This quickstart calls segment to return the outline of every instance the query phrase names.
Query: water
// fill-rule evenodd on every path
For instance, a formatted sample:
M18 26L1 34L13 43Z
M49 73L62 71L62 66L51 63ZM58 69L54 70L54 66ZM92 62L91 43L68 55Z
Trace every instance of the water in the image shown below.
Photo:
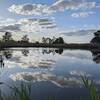
M0 64L0 82L4 83L0 85L1 90L6 94L9 95L13 94L12 93L11 89L8 87L11 86L15 85L19 86L22 81L26 84L30 83L31 81L32 86L31 91L32 89L32 93L31 96L32 100L47 100L45 99L49 96L53 98L53 100L76 100L79 96L83 96L87 94L85 89L84 88L80 78L80 74L82 75L86 74L89 78L94 80L99 91L100 87L100 52L98 51L74 50L70 50L43 48L39 48L20 49L22 48L18 49L12 48L14 49L11 49L0 51L0 59L2 59L1 63Z

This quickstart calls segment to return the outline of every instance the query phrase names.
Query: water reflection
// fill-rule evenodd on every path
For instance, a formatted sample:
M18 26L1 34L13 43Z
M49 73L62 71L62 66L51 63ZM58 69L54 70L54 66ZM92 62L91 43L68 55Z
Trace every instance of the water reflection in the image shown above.
M22 52L23 56L28 56L29 52L29 50L27 49L23 49Z
M70 70L68 77L67 75L65 76L58 75L48 72L19 72L15 74L10 75L10 77L14 82L18 81L22 82L21 81L27 82L31 82L35 83L38 82L42 82L46 81L50 82L59 87L64 88L70 88L68 87L73 88L77 87L79 88L83 87L83 85L82 80L80 76L84 76L89 77L87 78L91 80L93 77L92 75L80 70L72 70L71 72ZM96 85L100 85L100 79L96 78L98 79L95 79L95 81Z
M50 82L54 84L59 87L81 87L82 85L80 78L72 77L74 76L70 77L58 76L48 72L33 72L35 73L29 72L21 72L19 73L18 73L10 75L10 78L14 81L21 81L30 82L30 81L34 83L37 82L49 81Z
M36 91L34 90L38 88L37 95L40 90L41 94L44 91L46 95L50 92L48 91L54 92L54 96L56 93L58 88L58 93L60 90L64 93L60 92L63 97L64 94L66 98L70 94L72 98L72 94L71 93L74 92L73 94L78 93L79 95L79 92L72 91L75 90L80 89L80 93L83 87L81 82L80 75L87 75L88 77L93 79L98 86L100 86L100 71L99 73L100 67L98 67L100 62L100 58L99 60L98 58L100 54L100 51L96 50L86 51L88 50L66 50L60 49L54 48L56 49L50 48L27 48L23 49L19 48L21 49L11 49L0 51L0 66L5 68L0 68L1 72L2 71L0 79L0 81L8 84L13 85L13 83L19 85L19 83L23 81L26 84L31 82L33 86L32 88L34 94ZM8 87L6 86L2 89L4 90ZM67 94L66 96L66 91L68 91L68 95ZM38 100L43 100L41 99L35 99ZM73 99L68 99L70 100L75 100ZM61 100L62 99L57 99L57 100ZM57 95L58 97L59 98L59 95ZM47 86L47 88L44 87ZM39 97L36 95L35 95L35 96ZM64 99L64 100L68 100L66 99ZM69 90L72 89L74 90Z
M0 55L0 67L3 68L4 66L4 60L2 55Z
M4 50L3 52L3 56L7 59L10 59L12 56L13 51L9 49L8 50Z
M93 61L97 63L98 65L100 62L100 50L91 50L93 58Z
M60 49L55 48L57 49L49 48L42 48L41 51L35 50L37 51L33 51L28 49L22 49L18 51L16 50L10 49L4 50L0 52L0 66L3 67L4 67L5 64L4 63L5 58L9 60L8 61L17 63L18 64L22 64L22 67L26 67L25 66L29 68L29 67L32 68L36 68L38 67L43 68L47 68L47 69L54 64L56 63L54 62L56 62L54 58L51 57L51 58L48 57L48 60L47 58L43 58L43 55L47 54L49 56L50 54L56 55L57 54L61 55L62 53L62 56L64 51L61 47ZM80 52L75 53L69 50L71 52L69 52L65 54L64 52L64 56L72 57L70 58L76 57L80 59L90 59L88 55L87 56L85 52L82 53ZM94 58L92 58L95 63L99 64L100 62L100 51L98 50L91 50L92 56ZM65 51L67 51L66 49Z
M50 48L46 49L44 49L46 48L42 49L42 54L51 54L52 52L53 55L57 53L60 54L64 53L63 52L63 48L55 49Z

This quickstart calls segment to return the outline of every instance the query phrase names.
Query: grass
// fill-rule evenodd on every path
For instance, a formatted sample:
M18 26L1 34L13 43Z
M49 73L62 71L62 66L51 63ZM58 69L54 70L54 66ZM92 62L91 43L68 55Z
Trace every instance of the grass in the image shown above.
M85 76L81 76L82 81L85 87L89 93L89 96L87 97L81 97L81 99L79 100L100 100L100 95L97 91L96 86L94 82L94 81L87 79L89 78Z
M7 96L2 93L1 92L0 90L0 100L32 100L30 99L31 91L31 84L26 85L23 83L22 82L20 88L15 86L11 86L13 87L9 86L9 87L12 91L12 96Z

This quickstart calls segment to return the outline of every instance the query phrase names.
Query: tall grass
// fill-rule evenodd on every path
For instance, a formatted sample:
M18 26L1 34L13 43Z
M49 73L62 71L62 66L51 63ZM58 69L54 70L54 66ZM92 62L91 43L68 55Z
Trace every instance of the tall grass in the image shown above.
M89 94L89 96L87 97L81 97L81 99L79 100L100 100L100 95L97 91L96 86L94 82L94 81L87 79L89 78L85 76L81 76L82 81Z
M31 90L31 84L27 84L27 85L23 83L22 82L20 87L15 87L17 86L10 87L14 92L13 96L14 94L14 100L30 100Z
M9 86L9 87L12 91L12 96L8 96L4 95L0 90L0 100L32 100L30 99L31 91L31 84L27 84L27 85L23 83L22 82L20 87L14 86Z

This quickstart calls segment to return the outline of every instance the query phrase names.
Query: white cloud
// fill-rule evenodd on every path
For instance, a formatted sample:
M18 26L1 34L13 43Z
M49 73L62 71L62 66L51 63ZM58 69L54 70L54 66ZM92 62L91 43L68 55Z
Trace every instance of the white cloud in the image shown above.
M89 9L96 8L98 6L96 2L89 2L85 0L58 0L58 1L54 3L51 7L52 10L61 10L59 11L70 10L68 9L72 10L85 9Z
M37 15L46 14L50 13L50 10L48 11L49 6L48 5L36 4L24 4L22 5L12 5L8 10L11 12L24 15Z
M87 17L95 13L91 11L88 12L80 12L74 13L70 16L77 18L82 17Z
M2 26L0 29L1 32L7 32L5 31L16 32L21 31L20 26L19 24L16 24L12 25Z
M91 9L100 7L100 4L98 4L94 1L95 2L91 2L84 0L57 0L56 2L50 5L36 4L27 4L17 5L13 4L11 7L10 6L8 10L11 12L18 14L25 15L37 15L46 14L50 14L57 11L73 10L84 9Z
M4 19L0 21L0 31L3 32L9 31L12 32L28 32L26 33L35 32L41 32L43 30L51 29L56 28L56 25L54 19L50 18L52 19L48 18L27 18L29 19L24 18L19 20L9 19L11 18L7 19Z
M0 26L11 25L15 24L16 22L17 21L11 18L6 18L8 19L1 18L0 21Z
M19 81L30 82L30 81L34 83L37 82L48 81L59 87L65 88L66 87L78 87L82 86L82 83L80 79L75 77L69 76L70 77L57 76L51 73L46 72L42 73L44 72L34 72L36 73L28 72L19 72L21 73L12 74L8 77L13 80L15 82L19 80Z

